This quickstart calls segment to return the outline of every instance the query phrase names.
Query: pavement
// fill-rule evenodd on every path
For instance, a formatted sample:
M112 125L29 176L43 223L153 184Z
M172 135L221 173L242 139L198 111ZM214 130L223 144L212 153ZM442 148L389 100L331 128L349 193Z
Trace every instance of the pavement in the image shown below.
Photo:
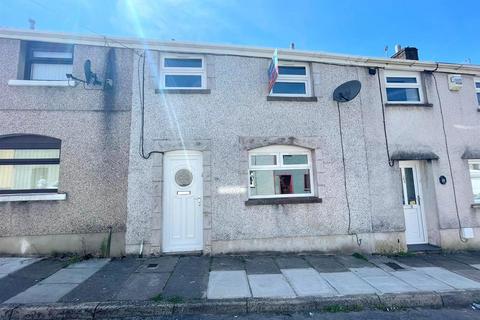
M480 315L479 311L475 311L470 309L463 309L416 309L392 312L380 311L367 311L344 313L345 312L331 313L307 313L285 314L260 314L238 315L197 315L167 316L155 317L151 320L386 320L425 320L429 319L434 320L478 320ZM141 318L132 318L136 320Z
M144 258L92 259L77 262L66 259L38 257L34 258L0 257L0 320L3 313L9 320L16 313L27 314L33 310L46 312L52 316L52 310L76 309L100 319L102 312L106 318L122 306L126 310L143 310L151 316L159 312L163 314L195 313L205 311L216 313L220 311L244 313L253 311L264 312L311 310L322 310L338 305L378 307L399 305L405 307L439 307L465 305L480 300L480 252L464 252L452 254L434 254L396 257L331 255L312 254L290 255L202 256L165 256Z

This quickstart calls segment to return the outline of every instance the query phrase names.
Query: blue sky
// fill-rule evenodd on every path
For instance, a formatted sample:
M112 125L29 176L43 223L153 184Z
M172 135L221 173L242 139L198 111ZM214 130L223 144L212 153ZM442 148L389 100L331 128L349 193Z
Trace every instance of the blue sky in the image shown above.
M69 32L85 34L97 33L102 35L148 37L153 39L235 44L268 47L286 48L294 41L297 49L370 56L387 56L383 49L388 46L388 55L393 54L395 43L419 47L420 59L438 61L480 64L480 44L478 33L480 1L410 0L256 0L103 0L0 0L0 27L28 28L28 18L36 19L36 30Z

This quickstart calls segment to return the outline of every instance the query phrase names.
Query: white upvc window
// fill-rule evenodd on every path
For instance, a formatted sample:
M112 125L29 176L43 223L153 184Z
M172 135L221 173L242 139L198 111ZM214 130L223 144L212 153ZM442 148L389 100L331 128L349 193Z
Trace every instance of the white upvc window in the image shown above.
M38 42L29 42L27 45L27 50L25 60L25 71L24 80L63 81L68 80L66 74L71 74L73 66L73 45Z
M271 96L285 96L289 97L293 96L304 97L311 96L310 73L310 69L307 63L287 62L279 62L279 73L276 81L270 93Z
M49 137L34 135L9 135L0 137L0 194L37 193L57 193L58 189L60 158L60 140Z
M385 73L385 82L387 97L387 101L393 103L423 103L424 101L421 78L420 72L414 72L394 71L386 70Z
M480 106L480 78L476 78L474 79L475 89L478 105Z
M480 204L480 159L476 159L474 160L468 160L469 169L472 188L473 194L473 200L475 204Z
M191 55L165 55L161 57L161 66L160 70L161 76L161 89L206 89L206 71L205 60L203 56Z
M249 198L253 199L259 198L309 197L314 195L311 153L309 149L293 146L274 145L255 149L249 152L249 170L248 174L249 182Z

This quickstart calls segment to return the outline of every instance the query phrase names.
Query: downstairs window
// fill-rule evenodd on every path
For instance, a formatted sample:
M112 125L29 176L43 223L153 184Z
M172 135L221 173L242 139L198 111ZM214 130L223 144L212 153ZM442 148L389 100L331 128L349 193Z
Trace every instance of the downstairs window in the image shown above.
M31 193L56 193L58 190L60 153L60 140L48 137L35 135L15 135L0 137L0 194Z
M473 203L476 204L480 204L480 160L469 160L468 162L469 166L469 170L472 188L473 194Z
M268 146L249 151L249 198L270 198L299 197L314 196L314 191L312 187L313 181L311 158L311 153L308 149L292 146Z

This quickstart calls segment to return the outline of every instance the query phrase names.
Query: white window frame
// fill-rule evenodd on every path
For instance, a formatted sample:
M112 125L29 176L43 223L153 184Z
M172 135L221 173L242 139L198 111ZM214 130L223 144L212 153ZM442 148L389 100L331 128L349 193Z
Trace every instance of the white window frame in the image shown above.
M300 94L294 93L296 94L280 93L273 93L273 87L269 94L270 96L287 97L311 97L311 89L310 68L308 63L291 62L281 61L279 63L279 67L304 67L306 74L304 75L283 75L279 74L276 81L277 82L305 83L305 94Z
M161 56L160 67L160 85L161 89L166 89L195 90L199 90L206 89L206 79L207 77L205 60L206 60L204 56L200 55L167 54ZM167 75L201 75L201 87L165 87L165 79ZM175 59L202 59L202 68L180 67L165 67L165 60L170 58Z
M476 164L480 165L480 159L469 159L468 162L468 168L470 180L470 184L472 188L472 202L475 204L479 204L480 206L480 200L475 201L475 194L473 192L472 178L470 170L470 165L472 164Z
M388 103L411 104L415 104L424 103L424 98L422 80L420 72L405 71L391 70L386 70L384 75L385 87L385 92ZM414 88L418 89L419 95L419 101L396 101L388 100L388 96L387 91L388 88ZM388 83L387 80L388 77L403 77L416 78L416 83Z
M249 167L247 173L248 195L250 199L277 198L311 197L315 195L312 162L312 154L308 149L295 146L273 145L272 146L262 147L251 150L248 153L248 159ZM308 169L310 177L310 193L306 194L288 194L266 195L251 195L250 178L250 171L273 170L290 170L292 169ZM253 165L251 160L253 155L275 155L277 158L277 165ZM307 155L307 165L283 165L283 155Z
M478 95L480 92L480 88L477 88L476 84L479 83L480 83L480 78L474 78L474 82L475 94L475 98L477 102L478 107L480 108L480 102L477 97L477 93Z

